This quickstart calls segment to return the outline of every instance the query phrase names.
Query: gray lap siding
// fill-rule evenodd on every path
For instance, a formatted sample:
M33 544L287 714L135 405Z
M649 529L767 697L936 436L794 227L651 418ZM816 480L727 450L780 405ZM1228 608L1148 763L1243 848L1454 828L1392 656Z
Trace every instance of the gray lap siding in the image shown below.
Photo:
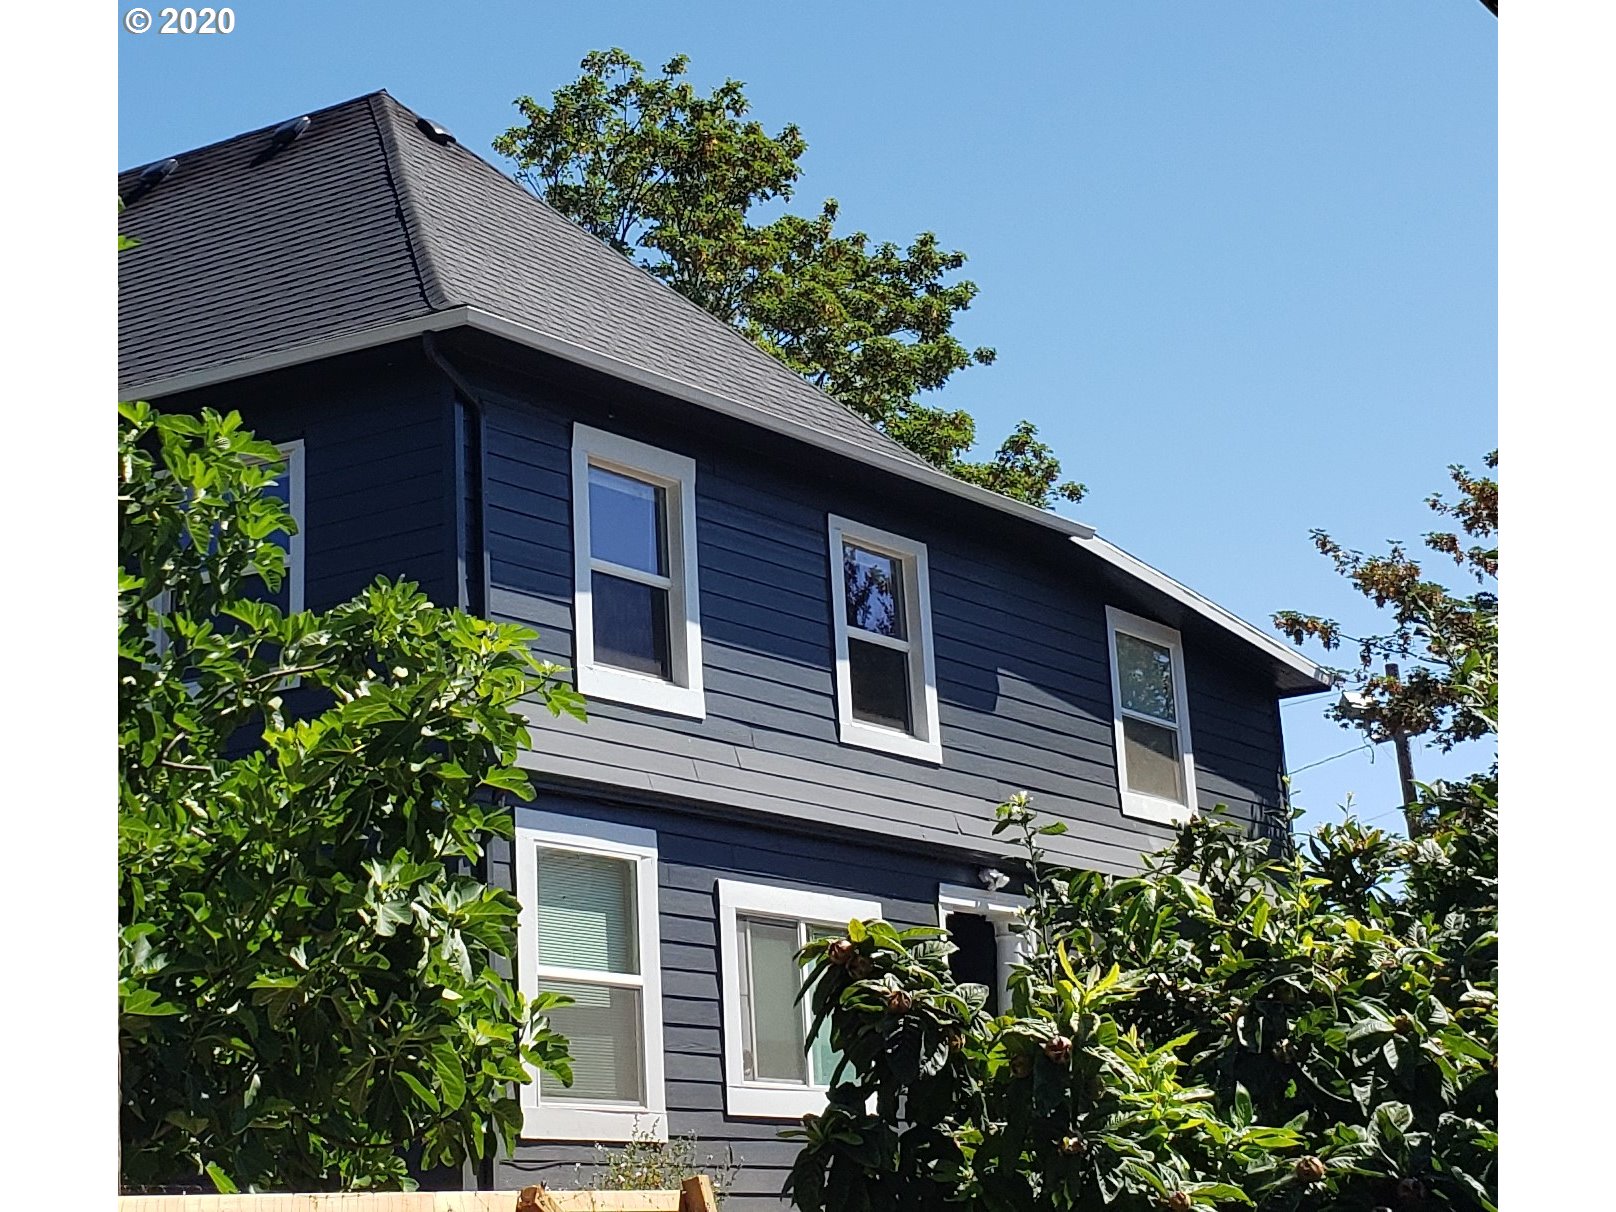
M663 995L663 1046L670 1134L698 1137L702 1156L732 1153L743 1166L726 1209L741 1212L780 1208L779 1193L798 1146L777 1136L791 1121L727 1116L724 1109L721 987L717 929L716 880L736 878L807 890L846 893L879 900L888 919L899 925L936 925L938 883L974 883L974 867L923 856L892 846L862 845L671 810L668 806L634 805L548 788L531 805L544 811L632 825L657 832ZM525 1141L495 1166L494 1186L504 1190L540 1181L557 1188L589 1183L599 1156L593 1146ZM513 887L509 847L501 844L493 855L492 878Z
M592 396L588 381L513 380L481 367L471 375L486 408L486 517L491 615L538 628L541 655L564 665L573 664L570 427L577 421L694 457L706 719L691 720L596 700L587 725L536 714L534 749L523 760L537 774L727 805L739 813L801 814L833 828L904 836L923 845L1000 852L989 836L993 806L1017 789L1031 793L1038 811L1069 826L1054 847L1064 859L1105 871L1134 871L1140 853L1168 841L1170 829L1122 815L1116 779L1105 605L1141 606L1083 583L1073 549L1058 537L1028 532L1019 551L1002 534L920 507L909 492L890 493L866 474L836 479L734 442L709 418L700 429L626 396ZM943 758L940 766L838 743L833 680L833 647L826 514L839 514L927 543ZM1254 821L1278 809L1283 758L1276 698L1257 676L1185 635L1186 661L1200 801Z

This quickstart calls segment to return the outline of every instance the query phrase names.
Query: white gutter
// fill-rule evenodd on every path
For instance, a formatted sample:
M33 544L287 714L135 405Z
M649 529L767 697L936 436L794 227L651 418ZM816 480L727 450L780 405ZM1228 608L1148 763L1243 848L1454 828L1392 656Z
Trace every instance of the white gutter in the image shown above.
M1064 534L1086 551L1160 591L1325 689L1329 687L1329 676L1302 655L1233 614L1099 537L1093 527L959 480L939 470L897 458L608 355L572 343L477 308L463 305L419 317L341 334L251 358L120 388L121 399L156 399L459 327L468 327L659 392L945 492Z
M1155 589L1263 651L1267 655L1319 685L1318 691L1330 689L1333 684L1330 674L1298 651L1260 629L1096 534L1087 538L1073 536L1072 540L1077 546Z

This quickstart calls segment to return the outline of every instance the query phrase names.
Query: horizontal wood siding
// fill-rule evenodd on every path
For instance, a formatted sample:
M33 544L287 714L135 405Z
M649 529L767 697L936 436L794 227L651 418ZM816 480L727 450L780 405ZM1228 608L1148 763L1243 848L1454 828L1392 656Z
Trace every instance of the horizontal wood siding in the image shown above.
M691 456L697 463L696 505L707 718L698 722L594 700L587 725L541 717L527 765L542 774L816 821L834 829L871 831L929 845L967 846L989 855L1003 850L989 835L994 806L1015 790L1028 791L1040 813L1069 825L1051 848L1070 862L1113 872L1137 870L1140 853L1165 843L1171 830L1122 815L1117 789L1104 606L1139 607L1077 580L1070 546L1058 541L1044 551L1010 550L1001 537L918 512L904 494L883 494L867 475L833 484L705 433L670 428L572 389L564 394L530 382L517 390L488 374L477 381L487 409L486 502L492 615L537 627L541 654L562 664L573 663L570 474L571 424L575 419ZM837 742L826 514L832 511L927 543L944 760L940 767ZM1282 759L1276 698L1255 676L1185 639L1200 800L1254 821L1278 808Z
M742 1165L725 1212L760 1212L784 1207L778 1196L798 1146L777 1136L791 1122L725 1115L716 887L718 878L743 879L808 890L866 896L881 901L886 918L899 926L936 925L939 883L974 883L974 869L967 865L881 848L782 833L773 829L662 809L613 804L562 792L542 793L532 806L545 811L614 821L656 831L658 839L666 1092L671 1135L698 1137L701 1158L734 1156ZM539 1181L559 1187L588 1185L600 1158L592 1145L524 1142L495 1168L494 1185L512 1188ZM514 889L508 845L494 854L493 879Z
M305 603L311 609L328 608L352 597L379 576L416 581L435 604L458 605L455 569L453 423L445 379L412 346L275 374L160 403L163 408L239 410L247 426L264 439L280 443L300 438L304 441Z

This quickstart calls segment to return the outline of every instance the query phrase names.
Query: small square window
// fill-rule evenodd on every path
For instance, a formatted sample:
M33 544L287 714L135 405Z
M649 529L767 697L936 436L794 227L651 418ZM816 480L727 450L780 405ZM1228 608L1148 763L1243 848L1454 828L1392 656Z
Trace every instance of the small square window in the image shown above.
M1106 608L1111 645L1115 735L1120 794L1124 814L1165 823L1178 823L1195 811L1194 767L1184 684L1182 645L1178 631L1110 607Z
M848 920L881 917L879 901L722 879L718 883L720 908L719 923L725 1023L724 1048L727 1112L731 1115L791 1118L825 1107L825 1094L840 1059L830 1044L828 1024L809 1040L814 1023L808 997L799 997L806 974L795 957L810 940L844 934Z
M574 429L573 455L575 583L574 612L578 688L583 695L698 718L704 717L694 504L695 466L691 459L578 424Z
M829 521L839 734L843 742L940 763L942 759L932 645L926 546L884 531L832 517Z

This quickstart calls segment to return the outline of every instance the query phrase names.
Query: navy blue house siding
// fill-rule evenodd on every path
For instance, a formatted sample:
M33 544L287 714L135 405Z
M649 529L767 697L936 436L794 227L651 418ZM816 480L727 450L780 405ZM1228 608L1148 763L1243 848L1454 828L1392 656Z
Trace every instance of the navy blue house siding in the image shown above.
M515 377L479 367L472 377L486 409L486 521L491 614L539 629L541 654L563 665L572 664L571 425L576 420L694 457L697 465L696 506L707 717L699 722L596 701L586 725L537 714L534 750L525 761L537 775L729 806L740 814L811 819L836 832L870 831L933 848L963 846L987 855L1004 852L989 836L993 807L1014 790L1028 791L1039 811L1069 825L1053 847L1066 859L1104 871L1135 871L1140 853L1166 842L1170 829L1122 815L1117 787L1104 607L1109 604L1148 614L1151 606L1084 582L1074 549L1058 536L1010 521L991 531L864 475L826 476L802 460L773 459L754 441L743 448L716 421L670 401L637 402L620 384L607 394L586 378ZM941 767L837 742L826 513L858 519L927 543L944 759ZM1280 807L1283 758L1276 697L1258 673L1185 631L1186 666L1201 806L1222 805L1256 825Z
M798 1146L777 1136L791 1121L729 1117L724 1111L716 881L720 878L749 879L787 887L862 895L881 900L887 919L901 926L937 925L938 883L974 884L974 868L907 852L902 846L855 845L686 813L675 813L562 792L544 793L531 805L545 811L611 821L657 831L666 1089L670 1135L698 1137L701 1154L723 1157L727 1148L743 1163L725 1212L780 1209L779 1193ZM524 1143L495 1166L494 1188L511 1189L537 1182L560 1188L589 1183L599 1155L591 1145ZM494 856L494 872L510 882L509 848L503 844Z
M304 440L305 605L323 609L352 597L379 576L416 581L436 604L458 604L455 519L457 481L452 460L454 418L447 380L422 357L418 346L407 346L233 383L161 402L164 410L235 409L261 438L279 443Z

